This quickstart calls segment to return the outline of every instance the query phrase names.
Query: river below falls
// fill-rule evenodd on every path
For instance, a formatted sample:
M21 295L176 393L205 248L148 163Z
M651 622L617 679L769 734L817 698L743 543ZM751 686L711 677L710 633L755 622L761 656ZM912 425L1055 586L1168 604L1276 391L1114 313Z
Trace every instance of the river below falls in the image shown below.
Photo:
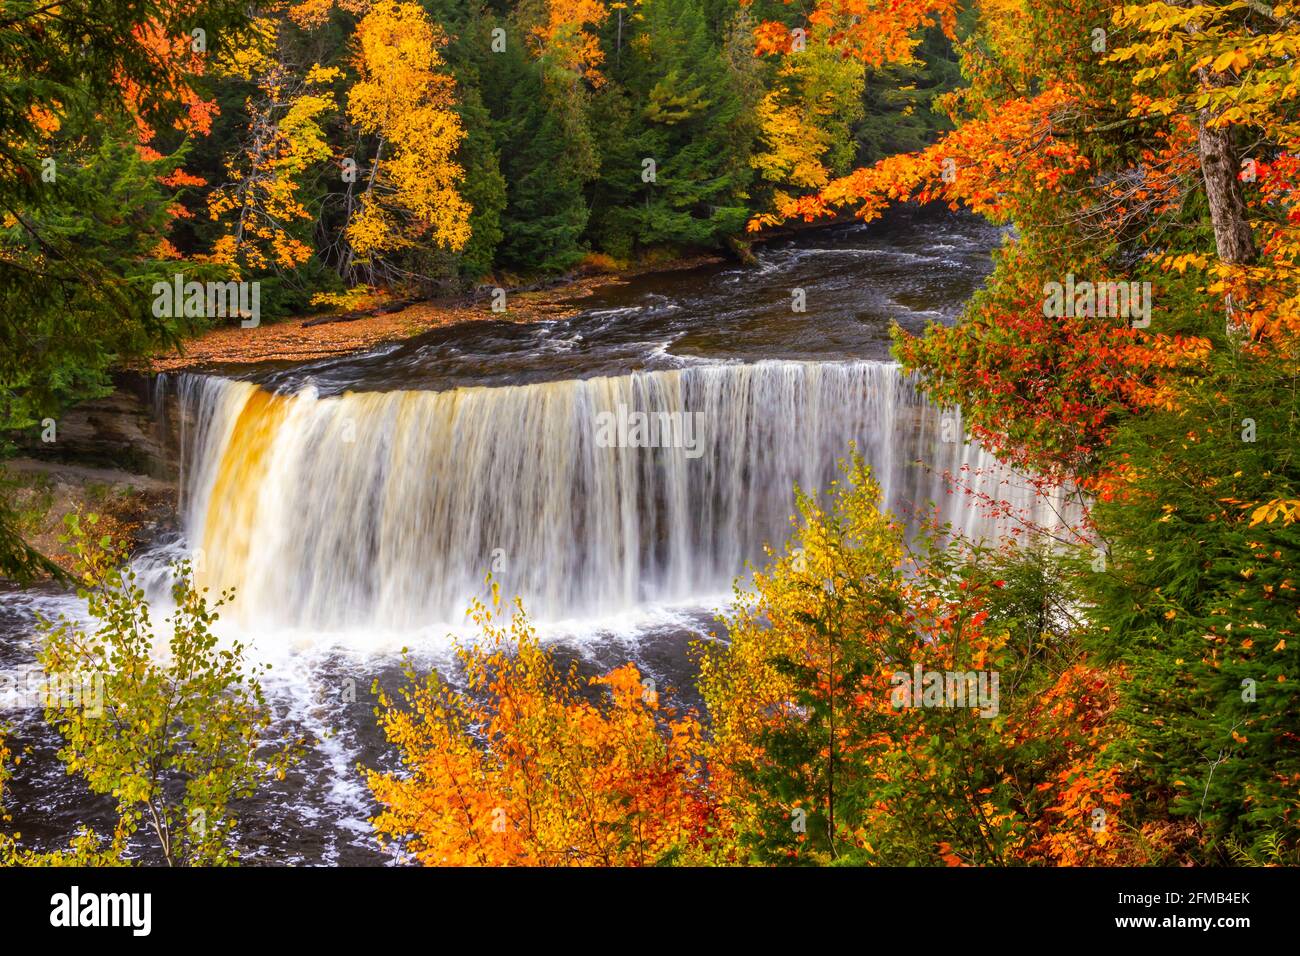
M135 559L150 595L164 604L167 561L201 552L212 585L235 585L238 602L221 621L273 669L267 682L278 737L311 739L301 764L239 807L238 843L245 863L375 865L393 861L374 841L368 820L375 810L358 767L392 768L393 755L374 726L372 682L391 689L401 684L399 650L410 647L418 665L450 672L452 635L470 636L457 615L496 555L504 591L522 594L543 636L561 658L594 675L631 660L679 705L698 706L688 644L726 636L718 618L733 579L789 530L793 483L822 487L853 440L865 449L897 514L944 496L941 472L976 463L978 450L938 444L939 415L889 361L891 323L916 333L932 322L951 322L986 275L1001 232L982 221L938 210L898 210L877 223L831 226L760 246L755 267L726 264L633 277L581 300L581 314L536 324L485 321L442 329L365 354L314 362L212 370L163 381L188 411L176 534ZM58 739L33 708L0 713L23 760L9 789L9 810L26 846L53 849L80 825L109 831L113 803L93 795L56 758ZM591 442L590 424L621 405L636 412L698 414L703 432L695 458L679 449L622 449L604 457ZM33 615L80 612L74 599L45 589L0 592L0 674L18 683L33 666ZM947 504L948 516L979 530L958 504ZM791 309L800 289L807 311Z

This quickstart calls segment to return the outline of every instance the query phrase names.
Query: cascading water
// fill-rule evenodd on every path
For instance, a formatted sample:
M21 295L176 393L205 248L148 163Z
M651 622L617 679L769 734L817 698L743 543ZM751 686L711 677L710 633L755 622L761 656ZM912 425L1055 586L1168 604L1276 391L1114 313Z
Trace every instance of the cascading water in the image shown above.
M988 518L950 489L943 472L967 474L966 482L1045 524L1052 508L975 444L962 443L959 418L932 405L894 363L765 361L751 364L721 364L507 387L349 393L321 398L310 388L277 395L251 383L185 375L178 388L185 419L182 519L205 585L236 588L236 601L225 615L259 628L407 630L460 619L490 569L506 594L518 594L538 621L599 616L650 604L682 603L721 594L767 544L788 538L794 486L822 490L836 477L838 461L855 441L882 488L885 506L901 516L936 501L942 519L974 538L1005 534L1010 517ZM641 447L634 432L622 448L600 430L639 413L665 425L659 447Z
M487 318L437 329L363 353L238 367L236 380L193 374L160 381L159 410L181 429L181 537L164 534L133 562L162 635L169 606L170 559L189 553L206 585L236 587L235 603L220 608L217 635L247 643L251 659L274 666L265 683L278 734L315 740L300 766L283 782L271 781L244 805L242 859L283 863L384 863L368 820L376 808L357 766L386 767L394 756L374 727L372 684L394 694L404 682L400 647L454 682L449 636L471 641L478 633L462 616L490 568L506 595L520 593L547 646L591 677L631 661L679 707L701 706L688 643L727 633L718 615L745 563L789 538L794 484L821 489L838 476L836 464L855 440L898 516L936 501L942 517L969 535L991 537L1018 530L1014 517L993 517L947 486L945 471L1039 523L1051 524L1058 501L1039 499L976 445L962 443L960 419L929 403L888 358L893 324L916 335L932 322L951 322L986 274L1000 231L975 219L898 210L870 226L844 224L759 247L757 269L724 265L630 277L581 299L581 312L540 323ZM61 849L68 833L103 810L52 756L61 742L36 707L0 713L12 737L34 744L12 826L39 849ZM0 682L37 670L31 621L36 613L85 619L85 604L69 593L0 594ZM622 405L626 413L648 412L694 426L665 447L605 447L600 427ZM791 312L794 288L806 292L807 313Z

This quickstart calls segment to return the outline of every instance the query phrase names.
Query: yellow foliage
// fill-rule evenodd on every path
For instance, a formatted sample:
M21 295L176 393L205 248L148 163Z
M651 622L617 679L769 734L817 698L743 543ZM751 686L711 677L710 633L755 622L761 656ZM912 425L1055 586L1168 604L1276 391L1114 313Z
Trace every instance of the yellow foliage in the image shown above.
M371 0L299 0L289 6L288 15L293 22L305 29L313 29L328 22L330 15L335 8L354 14L361 14L368 8Z
M1270 524L1280 519L1285 526L1300 521L1300 500L1290 499L1274 499L1256 507L1251 511L1250 527L1265 523Z
M825 187L833 176L845 172L853 160L852 125L863 116L862 93L867 76L863 61L844 57L829 41L834 32L827 26L814 28L806 39L806 48L784 57L772 87L757 106L760 145L749 161L766 181L805 192ZM786 201L783 189L776 192L776 208L781 212Z
M223 77L236 77L246 80L251 80L267 71L274 64L279 25L272 17L256 17L247 22L233 42L226 47L222 58L215 63L214 74Z
M260 92L249 100L250 127L246 147L227 161L228 183L210 193L207 212L211 219L224 221L225 233L216 240L208 260L231 267L235 272L264 270L273 266L292 270L308 261L313 253L310 245L293 234L295 225L315 218L299 197L300 183L309 170L333 156L322 124L337 109L333 93L328 87L340 74L340 70L313 65L300 80L274 58L278 25L266 19L255 21L254 34L266 48L258 47L230 67L256 76Z
M454 79L438 70L445 64L436 50L446 39L417 4L385 0L376 4L357 26L355 63L360 77L349 93L348 114L364 132L378 136L379 143L370 182L362 198L362 210L347 227L347 236L356 253L367 255L391 251L410 244L418 234L428 233L436 245L454 251L463 248L470 236L470 206L458 192L464 171L454 158L466 133L455 110L456 97Z
M826 134L806 122L804 110L795 105L780 106L780 92L772 91L765 95L757 110L762 140L767 149L756 151L751 158L751 164L767 180L804 188L820 188L829 181L828 171L820 161L829 146Z

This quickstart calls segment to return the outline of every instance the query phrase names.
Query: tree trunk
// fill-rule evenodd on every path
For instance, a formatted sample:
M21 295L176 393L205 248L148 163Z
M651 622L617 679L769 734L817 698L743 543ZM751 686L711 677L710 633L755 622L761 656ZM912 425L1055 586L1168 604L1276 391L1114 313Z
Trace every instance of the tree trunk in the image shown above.
M1249 264L1256 258L1256 251L1237 177L1238 167L1232 147L1230 127L1209 127L1209 114L1202 110L1198 122L1198 147L1201 171L1209 204L1218 257L1224 263L1235 265Z
M1209 206L1219 261L1231 265L1246 265L1254 261L1257 254L1238 180L1238 165L1232 145L1232 131L1229 125L1214 127L1209 125L1214 116L1207 108L1198 112L1198 150L1200 166ZM1228 334L1231 338L1238 331L1236 317L1238 307L1230 294L1225 301ZM1220 84L1206 67L1195 71L1202 89L1209 89ZM1197 23L1187 23L1184 28L1193 37L1201 33Z

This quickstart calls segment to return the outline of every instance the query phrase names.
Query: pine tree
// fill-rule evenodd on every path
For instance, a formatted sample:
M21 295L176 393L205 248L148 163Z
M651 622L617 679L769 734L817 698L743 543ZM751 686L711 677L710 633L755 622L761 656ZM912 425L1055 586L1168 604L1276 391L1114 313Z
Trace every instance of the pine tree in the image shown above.
M490 117L478 88L461 84L462 96L459 112L467 132L458 155L458 161L466 171L462 195L472 206L470 217L471 237L459 254L459 271L468 280L476 280L492 272L498 248L504 236L502 218L507 204L506 183L500 169L499 153L492 135ZM458 70L457 77L460 85L462 75Z
M501 220L503 236L498 259L506 267L528 273L559 273L575 265L585 253L581 241L589 217L578 171L564 134L564 126L547 96L540 64L529 59L520 37L511 31L504 52L495 54L491 62L496 66L483 72L483 94L493 118L493 133L507 187L507 204Z
M498 53L493 50L492 29L498 25L498 16L479 0L425 0L424 7L449 38L443 55L455 79L459 95L458 111L466 133L456 158L465 171L462 194L472 207L470 218L471 238L456 256L456 267L462 278L472 282L491 273L496 262L498 248L503 237L502 218L507 202L506 187L494 134L492 116L483 92L482 74L496 69Z
M182 5L113 0L71 0L60 4L8 3L0 35L0 242L0 428L16 428L57 413L68 402L104 388L110 363L175 337L175 326L152 315L147 293L160 268L157 251L169 218L170 195L155 179L169 168L138 156L127 130L143 143L155 129L167 128L188 110L196 110L195 126L203 126L205 106L194 93L194 76L185 69L193 24L203 24L207 51L218 56L247 17L242 4L222 0ZM9 509L0 501L0 572L23 580L51 566L17 536Z
M896 153L919 150L932 142L942 132L951 128L951 121L932 107L937 97L954 89L962 81L952 44L937 27L927 32L918 51L922 61L915 64L889 64L872 71L868 77L864 99L865 117L856 127L856 138L858 145L857 164L865 165Z
M643 20L624 57L627 84L640 130L628 138L641 155L631 169L612 164L603 170L604 178L634 182L638 203L627 211L638 244L714 246L741 231L748 214L745 202L750 173L747 160L752 136L741 115L741 101L700 7L689 0L648 0L642 6Z

